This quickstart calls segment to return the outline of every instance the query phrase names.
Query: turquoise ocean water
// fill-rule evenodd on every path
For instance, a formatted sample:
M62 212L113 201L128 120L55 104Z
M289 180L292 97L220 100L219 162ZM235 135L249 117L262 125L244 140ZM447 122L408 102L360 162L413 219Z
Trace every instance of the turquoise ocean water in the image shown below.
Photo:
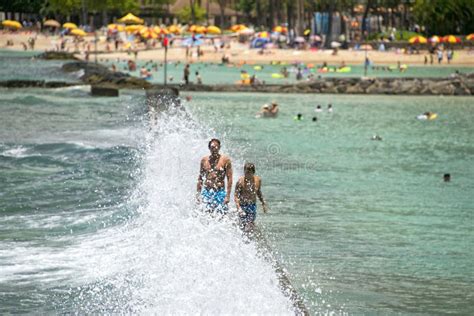
M195 211L193 199L200 156L206 155L207 139L218 136L234 163L234 177L241 175L244 161L254 161L263 180L263 191L270 206L270 214L259 214L257 220L277 257L287 269L293 283L305 300L312 313L383 314L473 314L473 266L474 144L472 140L474 112L471 98L379 96L230 94L192 93L192 101L184 103L192 118L162 115L156 125L151 125L145 114L145 95L139 91L122 91L119 98L95 98L90 96L86 86L60 89L1 89L0 97L0 313L115 313L292 314L291 304L281 292L271 265L260 258L254 244L243 242L237 229L229 223L211 220ZM261 105L274 100L280 102L281 112L277 119L256 119L255 114ZM414 116L426 111L439 113L435 121L417 121ZM334 112L314 113L314 107L320 103L325 110L328 103L333 103ZM451 173L451 183L442 182L443 173ZM304 121L293 120L295 113L303 113ZM375 134L381 135L382 141L369 140Z

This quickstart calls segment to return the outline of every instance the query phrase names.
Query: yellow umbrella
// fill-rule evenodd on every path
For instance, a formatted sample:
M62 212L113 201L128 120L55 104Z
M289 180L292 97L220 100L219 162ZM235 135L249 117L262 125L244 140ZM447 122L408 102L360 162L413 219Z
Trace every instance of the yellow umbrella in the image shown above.
M125 30L129 33L134 33L138 31L139 31L145 27L142 25L129 25L125 27Z
M283 26L276 26L275 28L274 26L273 32L283 33L287 33L287 28Z
M424 44L428 42L426 38L422 36L414 36L409 39L409 43L412 44Z
M76 36L80 36L82 37L87 35L86 32L81 29L76 28L76 29L71 30L70 33L72 35Z
M128 14L118 20L118 22L128 24L143 24L144 22L144 20L136 16L131 13L128 13Z
M472 33L468 35L466 37L467 40L474 41L474 33Z
M110 24L107 26L109 30L118 30L116 31L121 32L125 31L125 27L123 25L117 24Z
M268 32L264 31L265 32L261 32L258 34L258 38L269 38L270 36Z
M210 34L221 34L221 29L219 27L215 26L208 26L206 30L207 33Z
M22 28L22 26L20 22L12 20L4 20L2 23L3 26L10 28L18 29Z
M172 25L168 27L168 30L169 32L177 35L181 33L181 30L179 26L177 25Z
M64 23L63 26L62 24L63 28L70 29L76 29L78 28L76 24L71 22L66 22L68 23Z
M160 34L162 32L162 28L158 27L160 26L155 26L154 28L153 26L153 31L158 34Z
M248 26L246 26L242 24L237 24L232 26L231 26L230 30L233 32L237 32L241 31L248 28L246 27Z
M456 43L460 43L462 41L459 38L453 35L447 35L442 38L442 41L446 43L452 43L452 44Z
M198 27L197 25L193 25L189 27L188 31L191 32L195 32Z
M43 26L49 27L53 27L58 28L61 26L59 22L55 20L51 19L47 20L43 23Z
M154 29L147 27L149 28L144 28L139 31L141 37L147 39L154 39L158 38L158 34L154 31Z
M196 33L202 34L206 33L206 27L202 26L197 26L195 30Z

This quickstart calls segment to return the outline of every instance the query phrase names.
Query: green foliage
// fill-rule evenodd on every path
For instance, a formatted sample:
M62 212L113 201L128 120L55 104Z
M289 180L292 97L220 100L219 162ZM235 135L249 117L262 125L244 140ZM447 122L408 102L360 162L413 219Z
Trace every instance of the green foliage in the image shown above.
M439 35L454 34L465 34L474 31L474 0L416 0L413 8L413 12L418 23L426 26L427 32L431 35L435 34Z
M192 18L191 7L189 6L185 6L178 14L179 18L181 22L190 23L192 23ZM196 2L194 5L194 11L196 22L201 22L205 20L206 15L206 11L205 9L200 7Z
M4 1L0 1L0 11L11 12L37 13L40 11L45 1L43 0L2 0Z
M410 39L412 37L421 35L423 35L418 33L409 31L402 30L400 31L395 32L395 40L400 41L406 41ZM383 32L379 33L371 33L368 37L369 40L378 40L382 38L383 37L387 39L390 35L390 32Z

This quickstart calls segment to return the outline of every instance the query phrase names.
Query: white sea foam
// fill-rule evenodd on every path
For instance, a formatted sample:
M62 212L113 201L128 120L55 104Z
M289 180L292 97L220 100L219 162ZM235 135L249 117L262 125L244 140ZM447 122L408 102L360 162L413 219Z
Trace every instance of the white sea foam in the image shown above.
M3 152L0 153L0 155L7 157L22 158L30 156L30 155L27 154L28 150L29 149L22 146L18 146L18 147L11 148L3 151Z
M0 282L40 282L47 288L48 282L70 288L69 294L64 296L57 309L64 312L71 311L82 313L119 312L169 314L293 314L292 303L280 290L277 276L271 264L261 257L254 243L244 242L240 231L231 220L219 220L202 213L195 207L194 198L200 158L207 153L207 140L215 134L202 128L179 116L161 116L152 132L144 134L144 139L147 143L139 183L129 203L136 206L137 215L132 217L124 225L104 229L92 235L75 235L71 230L71 238L63 237L63 242L73 244L66 248L18 248L0 247L0 256L15 264L3 266L0 273Z

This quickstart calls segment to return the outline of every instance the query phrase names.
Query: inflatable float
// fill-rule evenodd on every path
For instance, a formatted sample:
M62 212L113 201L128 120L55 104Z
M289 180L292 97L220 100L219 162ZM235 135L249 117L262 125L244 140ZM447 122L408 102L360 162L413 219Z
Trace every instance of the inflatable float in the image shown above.
M437 113L434 113L429 112L421 114L417 116L416 115L416 119L421 120L433 120L437 118Z

